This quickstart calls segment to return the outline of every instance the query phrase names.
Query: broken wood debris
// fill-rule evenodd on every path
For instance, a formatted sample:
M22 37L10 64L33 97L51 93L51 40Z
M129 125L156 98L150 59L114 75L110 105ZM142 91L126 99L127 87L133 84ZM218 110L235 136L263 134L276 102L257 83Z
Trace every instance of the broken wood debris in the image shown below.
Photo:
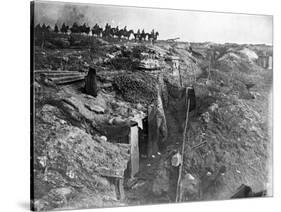
M85 76L85 73L76 71L64 71L58 70L60 71L52 70L36 70L34 71L35 75L40 75L40 77L43 77L48 79L58 85L64 84L71 83L79 81L84 80Z

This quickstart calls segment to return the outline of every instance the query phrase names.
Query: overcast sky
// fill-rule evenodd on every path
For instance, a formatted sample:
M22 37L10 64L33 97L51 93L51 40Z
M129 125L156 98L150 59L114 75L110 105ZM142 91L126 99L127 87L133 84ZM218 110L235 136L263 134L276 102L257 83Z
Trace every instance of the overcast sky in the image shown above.
M46 23L52 25L58 23L59 25L65 22L71 25L74 21L82 23L85 22L92 26L97 23L103 26L108 22L113 26L123 27L127 24L127 29L137 30L139 28L149 32L153 29L159 32L159 39L165 39L179 37L181 41L198 42L204 42L208 41L212 42L221 43L229 42L234 43L251 43L255 44L259 43L272 44L272 24L273 20L271 16L221 13L191 11L143 8L127 7L109 6L90 4L76 4L48 2L37 2L35 5L35 23Z

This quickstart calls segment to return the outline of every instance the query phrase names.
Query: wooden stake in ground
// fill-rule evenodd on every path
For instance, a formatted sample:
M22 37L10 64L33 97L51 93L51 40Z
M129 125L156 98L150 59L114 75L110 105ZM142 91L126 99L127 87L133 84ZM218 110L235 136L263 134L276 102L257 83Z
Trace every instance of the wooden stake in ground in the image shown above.
M183 134L182 151L181 156L182 154L182 160L179 169L179 173L177 185L176 198L176 202L181 202L182 197L181 196L181 186L180 186L182 174L183 165L184 153L185 144L187 128L189 115L190 105L190 98L188 98L188 88L186 88L186 94L187 106L186 117L184 130Z
M179 79L181 88L183 86L182 83L181 73L180 64L178 68L179 74Z
M97 95L97 84L96 73L96 69L91 67L89 67L88 75L86 76L85 81L85 92L88 94L93 96L94 97L98 96Z

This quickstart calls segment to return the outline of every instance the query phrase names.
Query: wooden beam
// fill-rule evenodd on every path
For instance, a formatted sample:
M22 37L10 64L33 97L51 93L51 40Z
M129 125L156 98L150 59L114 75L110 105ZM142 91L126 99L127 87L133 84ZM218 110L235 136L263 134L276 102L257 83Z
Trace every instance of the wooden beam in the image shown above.
M179 167L179 173L177 185L176 196L176 202L181 202L182 198L181 193L181 186L180 186L182 174L183 165L184 157L184 152L186 136L188 122L189 116L190 100L188 97L188 88L186 88L186 92L187 108L186 115L185 126L183 134L182 151L182 159L181 163Z

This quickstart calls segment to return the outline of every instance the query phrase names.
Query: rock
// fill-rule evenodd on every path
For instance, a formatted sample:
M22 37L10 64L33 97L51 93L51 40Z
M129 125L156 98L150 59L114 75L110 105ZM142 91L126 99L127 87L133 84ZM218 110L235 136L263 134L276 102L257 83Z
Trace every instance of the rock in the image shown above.
M94 112L99 114L103 114L105 111L105 109L98 105L91 105L85 104L86 107L90 110Z
M187 173L186 176L187 179L191 180L195 180L195 178L189 173Z
M105 143L107 141L107 137L106 136L102 136L100 137Z
M172 158L171 162L172 164L172 166L177 167L181 164L182 160L182 157L180 153L176 153Z

